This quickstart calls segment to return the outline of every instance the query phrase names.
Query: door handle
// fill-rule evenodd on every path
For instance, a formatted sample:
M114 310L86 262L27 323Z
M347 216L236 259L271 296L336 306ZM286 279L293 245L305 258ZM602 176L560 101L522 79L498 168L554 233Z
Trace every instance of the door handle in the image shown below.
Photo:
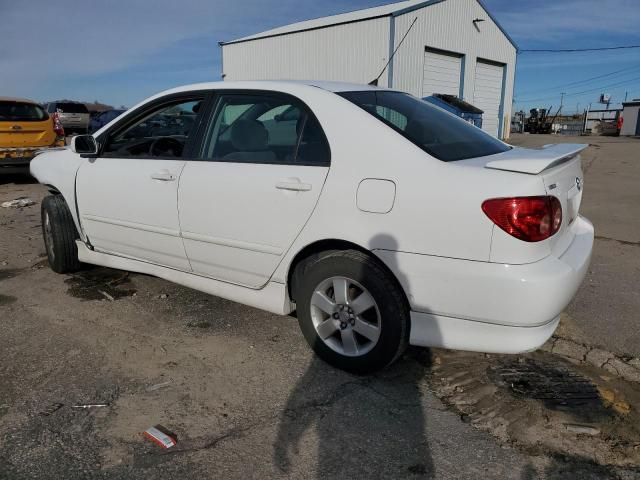
M281 190L298 191L308 191L312 190L312 185L307 183L303 183L299 181L284 181L276 183L276 188Z
M164 181L168 182L169 181L174 181L176 180L176 176L175 176L168 171L165 170L151 174L151 178L155 180Z

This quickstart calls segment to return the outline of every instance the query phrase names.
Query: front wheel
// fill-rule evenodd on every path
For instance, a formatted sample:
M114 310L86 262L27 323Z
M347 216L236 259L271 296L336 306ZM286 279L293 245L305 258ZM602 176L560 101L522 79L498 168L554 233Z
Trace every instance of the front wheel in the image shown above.
M347 250L326 252L309 259L301 265L295 275L297 298L297 310L300 327L308 343L321 358L336 367L355 373L363 374L381 369L395 361L403 352L408 344L409 332L409 310L401 289L395 280L377 260L359 251Z
M82 266L78 258L78 253L77 246L75 242L79 237L70 211L64 199L61 195L51 195L43 198L41 209L43 235L49 264L52 270L57 273L70 273L79 270Z

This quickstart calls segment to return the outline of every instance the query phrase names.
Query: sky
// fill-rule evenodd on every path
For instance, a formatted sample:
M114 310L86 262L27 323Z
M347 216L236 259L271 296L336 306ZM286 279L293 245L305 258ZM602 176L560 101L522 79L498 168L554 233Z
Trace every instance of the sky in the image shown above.
M386 0L32 0L25 1L0 0L2 39L0 43L0 95L19 96L45 101L66 98L84 101L99 101L117 106L130 106L159 91L178 85L221 79L221 52L217 42L234 39L297 21L390 3ZM521 49L585 48L624 45L640 45L640 0L484 0L485 4ZM542 53L522 52L518 55L515 94L515 110L560 105L560 92L565 92L565 112L581 111L591 102L594 109L600 93L611 93L613 107L625 98L640 98L640 49L576 53Z

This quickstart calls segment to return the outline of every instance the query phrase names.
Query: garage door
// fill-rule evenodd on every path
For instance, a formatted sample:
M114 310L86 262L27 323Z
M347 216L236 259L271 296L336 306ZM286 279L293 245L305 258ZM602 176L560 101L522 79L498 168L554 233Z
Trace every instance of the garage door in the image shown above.
M457 54L439 51L426 50L424 60L423 91L423 97L429 96L435 93L455 95L458 96L460 92L461 73L462 65L462 57Z
M499 136L500 113L502 97L503 79L503 74L504 66L478 60L476 64L475 75L473 105L484 111L482 129L494 136Z

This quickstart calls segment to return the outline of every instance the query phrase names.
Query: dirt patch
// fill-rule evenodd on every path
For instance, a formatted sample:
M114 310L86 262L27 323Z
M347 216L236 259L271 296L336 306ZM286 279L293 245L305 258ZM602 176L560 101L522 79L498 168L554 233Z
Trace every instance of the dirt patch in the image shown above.
M456 352L438 352L433 371L433 385L436 395L461 415L462 420L534 455L555 455L574 456L598 465L627 467L640 465L640 389L637 384L629 383L600 369L587 365L577 365L553 354L538 352L517 357Z
M20 269L0 269L0 281L9 279L18 276L21 271Z
M69 286L67 293L72 296L78 298L88 301L103 300L115 301L121 298L133 296L137 291L131 287L130 273L106 268L93 268L76 274L64 281Z
M0 294L0 306L4 306L9 305L16 302L17 298L16 297L3 295Z

